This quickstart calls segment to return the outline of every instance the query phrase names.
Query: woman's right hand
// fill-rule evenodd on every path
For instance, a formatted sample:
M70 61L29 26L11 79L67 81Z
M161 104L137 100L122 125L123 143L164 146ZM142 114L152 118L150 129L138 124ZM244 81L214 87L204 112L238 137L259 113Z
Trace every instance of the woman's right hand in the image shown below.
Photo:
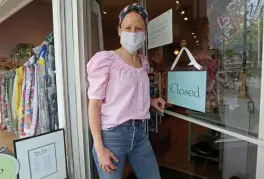
M109 172L114 172L115 169L117 169L117 165L116 167L113 163L113 161L118 162L118 159L117 158L111 151L104 147L100 147L100 148L96 150L98 161L99 167L103 169L106 172L111 173Z

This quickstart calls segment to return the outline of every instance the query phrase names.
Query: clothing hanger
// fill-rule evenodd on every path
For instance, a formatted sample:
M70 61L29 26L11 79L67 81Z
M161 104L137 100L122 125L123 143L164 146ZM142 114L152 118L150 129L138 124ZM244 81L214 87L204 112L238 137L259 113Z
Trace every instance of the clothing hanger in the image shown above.
M6 151L7 146L6 145L2 145L0 148L0 153L4 151L5 149Z
M182 48L177 56L174 61L174 62L171 67L171 70L173 70L177 64L179 60L181 55L182 55L182 54L184 50L187 54L190 61L191 62L187 65L189 66L193 65L196 69L201 70L202 68L203 67L199 64L197 62L194 57L189 50L185 47L187 43L186 42L184 39L181 43Z

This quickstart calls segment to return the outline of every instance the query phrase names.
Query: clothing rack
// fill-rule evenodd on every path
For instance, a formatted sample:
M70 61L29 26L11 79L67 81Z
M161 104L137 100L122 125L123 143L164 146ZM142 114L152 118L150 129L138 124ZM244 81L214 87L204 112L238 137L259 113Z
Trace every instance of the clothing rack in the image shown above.
M32 49L33 55L27 60L25 64L19 67L13 68L10 70L0 74L0 117L0 129L4 130L5 129L15 132L18 137L26 137L52 131L58 128L57 100L55 76L54 38L52 32L45 39L42 44Z

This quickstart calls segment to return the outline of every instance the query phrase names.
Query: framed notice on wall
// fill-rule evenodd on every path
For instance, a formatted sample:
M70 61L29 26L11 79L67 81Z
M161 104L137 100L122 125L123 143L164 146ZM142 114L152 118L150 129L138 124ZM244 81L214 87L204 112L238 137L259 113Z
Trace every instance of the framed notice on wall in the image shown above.
M18 179L63 179L67 178L66 156L65 145L64 131L65 130L61 129L50 133L47 133L36 136L23 139L19 139L14 141L15 155L20 164L20 170L18 175Z

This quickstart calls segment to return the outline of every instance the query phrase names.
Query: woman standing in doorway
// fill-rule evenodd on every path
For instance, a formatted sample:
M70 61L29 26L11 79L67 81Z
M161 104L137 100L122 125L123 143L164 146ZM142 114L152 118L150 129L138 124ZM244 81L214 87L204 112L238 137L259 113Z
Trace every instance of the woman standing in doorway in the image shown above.
M138 178L143 179L160 179L158 165L153 151L145 130L145 121L150 118L149 109L150 105L161 111L164 109L165 101L160 98L152 99L150 97L148 73L149 65L146 57L137 53L142 47L146 37L146 28L148 21L148 16L143 7L137 4L133 4L123 9L120 14L118 31L122 47L114 51L105 51L97 53L87 64L87 68L89 87L88 91L89 103L89 121L94 141L93 154L98 171L100 179L121 179L126 159L128 160Z

